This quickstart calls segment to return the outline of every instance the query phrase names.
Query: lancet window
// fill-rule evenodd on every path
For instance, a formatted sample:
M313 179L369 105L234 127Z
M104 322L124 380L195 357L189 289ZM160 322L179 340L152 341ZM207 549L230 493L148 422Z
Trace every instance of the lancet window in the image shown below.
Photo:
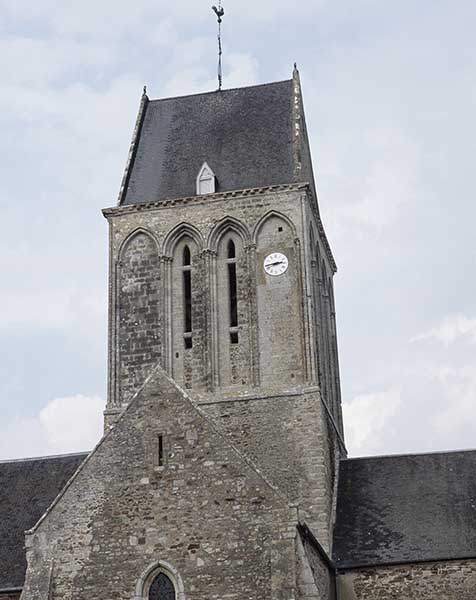
M164 573L159 573L153 581L149 590L148 600L176 600L175 588L172 582L168 576Z
M185 245L183 251L182 275L183 281L183 303L184 317L183 321L184 325L184 342L185 348L192 348L193 341L192 340L192 286L191 275L192 277L191 254L190 249L188 245Z
M226 259L228 275L228 290L229 312L230 343L235 344L239 342L238 323L238 308L237 285L237 264L236 249L234 241L230 239L227 245L227 259Z

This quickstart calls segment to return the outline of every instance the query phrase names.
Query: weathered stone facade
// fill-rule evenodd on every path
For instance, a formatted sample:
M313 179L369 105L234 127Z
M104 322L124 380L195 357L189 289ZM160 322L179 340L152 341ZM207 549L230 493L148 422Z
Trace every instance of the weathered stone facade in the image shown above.
M136 356L143 356L143 366L153 355L174 380L191 392L194 398L230 437L292 501L299 504L302 516L313 526L322 543L329 551L336 462L344 450L332 303L329 299L332 292L332 264L319 231L312 193L308 186L283 186L282 189L204 196L150 206L122 207L105 211L111 230L111 310L113 327L110 342L111 369L110 396L107 417L113 419L119 407L127 403L125 396L114 395L116 385L125 390L133 372L137 385L146 374L146 367L134 368ZM124 270L124 248L139 247L129 255L141 279L143 268L149 285L123 287L115 283L117 268ZM229 327L229 286L227 249L231 240L233 244L237 286L237 325ZM262 266L266 256L277 249L289 259L289 268L282 277L269 277ZM191 332L184 332L184 269L191 272ZM161 332L141 336L139 310ZM133 334L124 338L122 330L129 323L139 323ZM185 248L190 250L190 266L183 266ZM145 238L149 240L146 247L156 256L144 255ZM151 292L152 280L158 286Z
M82 467L46 516L27 537L28 570L23 599L44 598L133 598L142 576L156 565L165 566L179 589L183 588L186 599L223 598L279 598L283 600L295 597L294 559L297 515L296 508L290 507L284 497L258 473L252 464L234 448L187 396L157 367L117 423ZM157 442L160 435L164 438L164 456L160 459Z
M150 205L125 206L104 211L110 223L111 281L110 393L108 407L111 415L128 401L117 393L117 380L133 369L134 356L141 353L147 361L161 354L161 364L178 383L207 396L231 397L256 388L271 391L319 384L338 427L342 431L334 312L332 296L332 276L334 268L315 209L315 201L307 185L295 185L274 189L196 197ZM135 321L137 308L130 307L130 316L121 313L127 306L128 298L118 281L118 271L124 269L123 251L137 238L150 237L149 248L155 247L155 258L146 258L148 278L158 286L160 299L144 285L134 288L135 301L160 330L155 337L120 342L122 326ZM238 316L238 344L230 343L227 310L227 280L224 246L232 238L237 249ZM190 247L192 254L193 328L193 348L184 348L182 265L181 260L185 244ZM289 256L289 271L281 278L265 276L262 266L265 255L278 248ZM132 263L138 265L143 256L130 254Z
M285 137L297 153L284 152L285 160L294 161L291 179L286 184L143 203L130 202L103 211L110 228L110 290L109 389L104 438L47 514L27 537L28 568L23 599L147 598L152 575L160 570L173 582L177 599L327 599L332 579L332 564L319 562L330 551L339 458L344 452L332 287L335 265L320 221L313 182L301 182L300 169L312 175L298 80L296 72L286 110L292 118ZM287 256L287 269L278 278L265 273L262 263L275 251ZM319 556L299 534L298 524L306 520L324 547ZM143 98L135 136L140 136L148 101ZM306 582L310 572L315 579L313 591ZM132 141L130 169L138 146Z
M476 596L476 560L450 560L444 561L398 565L385 567L370 567L340 574L338 578L339 598L344 600L411 600L473 600Z
M313 535L307 527L299 525L298 529L299 533L296 544L297 570L297 580L298 598L305 600L336 600L336 593L337 589L334 574L334 568L327 555L316 541Z
M330 552L330 536L332 529L336 458L339 454L339 439L320 399L318 388L281 396L254 397L200 405L228 435L230 440L247 455L272 482L287 495L290 502L297 503L300 508L300 517L312 527L323 546Z

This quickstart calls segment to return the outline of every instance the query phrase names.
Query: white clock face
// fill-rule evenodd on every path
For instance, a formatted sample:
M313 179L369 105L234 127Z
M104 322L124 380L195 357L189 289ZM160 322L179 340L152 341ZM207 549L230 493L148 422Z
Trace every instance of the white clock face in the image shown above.
M283 254L279 252L275 252L270 254L265 258L263 266L266 273L272 276L276 276L284 274L288 268L288 258Z

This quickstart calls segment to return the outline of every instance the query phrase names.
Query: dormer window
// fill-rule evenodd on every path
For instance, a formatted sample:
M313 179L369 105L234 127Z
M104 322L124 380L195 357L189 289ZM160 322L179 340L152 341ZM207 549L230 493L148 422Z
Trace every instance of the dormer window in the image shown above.
M216 189L216 180L214 172L211 169L206 162L205 162L201 168L197 177L196 187L197 187L197 195L210 194L215 193Z

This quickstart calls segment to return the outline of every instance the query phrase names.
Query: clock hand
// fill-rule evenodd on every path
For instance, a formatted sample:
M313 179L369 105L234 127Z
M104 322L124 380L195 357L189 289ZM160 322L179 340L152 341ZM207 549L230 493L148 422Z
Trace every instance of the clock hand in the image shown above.
M280 260L282 261L278 261L271 263L267 263L266 267L267 266L274 266L279 265L284 263L284 261Z

